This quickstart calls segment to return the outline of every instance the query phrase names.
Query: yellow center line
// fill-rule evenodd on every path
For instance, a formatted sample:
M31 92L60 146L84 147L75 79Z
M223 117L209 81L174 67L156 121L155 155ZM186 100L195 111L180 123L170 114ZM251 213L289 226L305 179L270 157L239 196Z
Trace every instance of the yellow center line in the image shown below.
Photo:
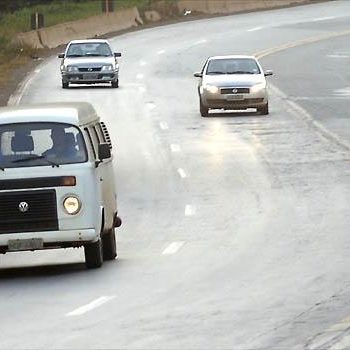
M350 29L349 29L339 32L333 32L317 36L315 36L288 43L278 46L270 48L260 51L257 52L253 55L255 56L259 59L278 52L292 48L294 48L300 46L325 40L350 34Z

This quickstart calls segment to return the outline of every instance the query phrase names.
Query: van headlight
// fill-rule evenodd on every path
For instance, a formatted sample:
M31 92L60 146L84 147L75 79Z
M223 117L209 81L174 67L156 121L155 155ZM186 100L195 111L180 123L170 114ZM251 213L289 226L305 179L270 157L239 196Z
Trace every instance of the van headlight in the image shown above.
M205 88L207 91L214 94L219 92L219 88L217 86L211 85L206 85Z
M255 93L260 91L266 88L266 84L264 83L261 83L257 84L251 87L250 90L251 93Z
M81 203L78 197L70 195L71 196L66 197L63 202L63 206L66 212L71 215L75 215L76 214L80 211L81 207Z

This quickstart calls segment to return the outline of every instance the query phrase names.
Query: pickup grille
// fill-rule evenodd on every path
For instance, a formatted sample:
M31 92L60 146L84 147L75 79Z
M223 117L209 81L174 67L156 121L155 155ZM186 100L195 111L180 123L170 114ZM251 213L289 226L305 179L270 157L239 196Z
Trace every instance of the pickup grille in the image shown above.
M0 193L0 234L23 232L46 231L58 230L58 222L57 211L56 194L55 190L34 190L32 191L17 191ZM20 203L24 203L28 205L28 210L20 211ZM21 206L25 208L25 204Z

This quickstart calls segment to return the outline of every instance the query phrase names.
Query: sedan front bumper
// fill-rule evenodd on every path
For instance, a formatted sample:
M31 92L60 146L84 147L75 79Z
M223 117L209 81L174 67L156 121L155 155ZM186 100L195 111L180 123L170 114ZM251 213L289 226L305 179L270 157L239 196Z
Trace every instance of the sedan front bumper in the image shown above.
M220 91L216 93L212 93L204 89L203 89L200 95L201 100L204 107L214 109L230 109L235 110L251 108L258 108L263 106L267 104L268 100L267 93L266 89L257 92L251 93L224 94L223 95Z

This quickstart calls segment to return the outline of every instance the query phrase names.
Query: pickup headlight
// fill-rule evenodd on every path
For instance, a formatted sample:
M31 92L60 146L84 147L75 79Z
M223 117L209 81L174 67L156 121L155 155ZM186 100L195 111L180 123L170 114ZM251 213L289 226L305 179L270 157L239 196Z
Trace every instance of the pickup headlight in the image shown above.
M70 72L75 72L79 71L78 67L74 66L67 66L67 71Z
M216 86L210 85L206 85L205 88L207 91L214 94L219 92L219 88Z
M80 211L81 207L81 203L78 197L71 195L65 198L63 202L63 206L66 212L71 215L75 215L76 214Z
M111 65L106 65L102 66L102 71L109 71L107 72L113 71L113 66Z
M260 91L266 88L266 84L264 83L261 83L257 84L251 87L250 90L251 93L255 93Z

